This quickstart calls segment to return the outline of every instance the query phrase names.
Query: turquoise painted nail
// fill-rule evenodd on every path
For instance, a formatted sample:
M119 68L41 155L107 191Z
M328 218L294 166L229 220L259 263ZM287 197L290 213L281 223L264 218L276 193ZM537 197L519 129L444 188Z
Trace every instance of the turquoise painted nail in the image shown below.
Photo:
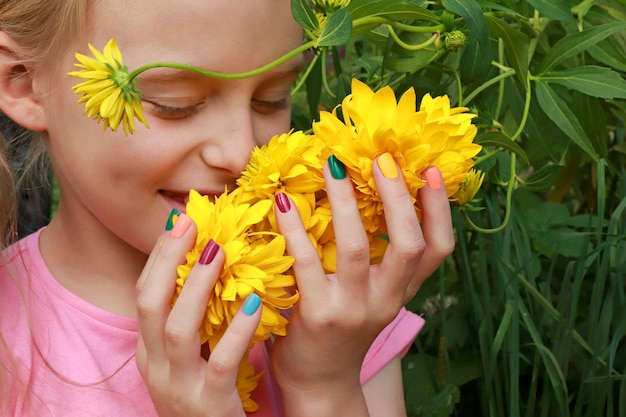
M242 308L244 315L245 313L248 317L252 315L256 312L259 307L261 303L261 298L255 293L251 293L245 300Z
M166 231L169 231L173 229L175 218L176 218L180 215L180 211L175 208L170 212L165 228Z
M346 173L344 164L340 161L333 154L328 158L328 162L331 174L334 179L343 179L346 177Z

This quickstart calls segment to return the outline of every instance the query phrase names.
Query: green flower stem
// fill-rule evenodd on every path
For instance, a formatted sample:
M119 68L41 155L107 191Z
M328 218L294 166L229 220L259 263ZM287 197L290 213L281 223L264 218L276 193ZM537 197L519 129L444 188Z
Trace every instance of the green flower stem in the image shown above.
M501 153L503 150L502 148L498 148L494 150L475 159L474 164L475 165L477 165Z
M322 84L326 92L333 100L336 99L336 95L332 90L328 82L327 71L327 48L323 48L320 54L322 54L322 69L321 74L322 80Z
M527 79L526 92L524 110L520 124L517 129L515 133L511 136L511 140L515 141L520 136L524 129L528 119L530 107L531 99L531 86L530 81L532 76L529 72Z
M304 44L275 60L263 66L251 71L240 73L232 73L234 74L222 73L203 69L187 64L167 62L158 62L144 65L132 71L128 76L128 83L140 74L150 69L157 68L172 68L184 70L200 74L209 77L234 80L252 77L276 67L303 52L315 46L315 39Z
M298 81L294 86L291 91L291 97L294 97L297 93L302 87L305 83L316 64L320 57L320 54L315 54L305 71L300 77Z
M427 33L440 32L445 30L445 25L441 24L430 26L414 26L406 24L385 18L376 16L367 17L356 19L353 23L353 30L362 27L373 25L389 25L395 28L409 32L418 33Z
M422 43L414 45L408 44L401 40L395 32L391 25L387 25L390 34L396 43L400 45L403 49L411 51L415 51L423 49L430 45L440 36L439 33L435 33L426 41Z
M459 102L459 106L467 106L467 103L471 102L477 95L491 86L497 83L502 79L510 77L516 74L516 70L507 67L507 71L502 73L495 77L487 81L478 87L467 96L464 103Z
M481 233L488 234L494 234L505 229L509 222L511 213L513 192L517 183L516 180L516 154L511 154L510 173L510 177L508 182L506 198L506 209L505 216L501 225L495 228L487 229L477 226L470 218L467 212L463 210L463 214L468 224L475 230Z

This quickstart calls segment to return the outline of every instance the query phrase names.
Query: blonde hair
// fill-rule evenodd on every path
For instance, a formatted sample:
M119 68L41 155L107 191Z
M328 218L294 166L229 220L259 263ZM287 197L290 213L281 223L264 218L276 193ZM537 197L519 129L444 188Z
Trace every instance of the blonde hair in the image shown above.
M22 65L26 71L33 73L41 69L50 69L57 61L56 57L65 52L69 45L79 39L84 32L88 0L0 0L0 32L4 32L12 39L15 48L13 52L19 59L15 65ZM23 129L19 129L6 136L8 152L20 152L19 159L23 162L14 173L17 183L17 189L29 191L41 186L48 186L51 173L44 145L38 135ZM36 199L39 193L29 193ZM4 191L1 198L5 198ZM35 206L39 205L36 201Z
M82 36L86 19L87 7L87 0L0 0L0 31L12 38L15 50L11 51L19 58L15 65L21 65L24 70L34 73L41 69L54 66L56 56L64 52L68 46ZM2 239L0 249L16 239L17 199L16 183L18 188L29 188L34 183L41 184L41 179L48 180L50 172L42 140L35 135L23 130L13 130L6 138L2 135L8 126L4 121L0 125L3 130L0 134L0 235ZM0 415L4 415L8 412L5 408L7 399L6 383L9 371L11 352L6 352L7 347L0 334L0 352L6 363L0 360ZM10 154L18 149L26 153L24 157L27 164L21 168L19 173L13 173L9 161Z
M39 68L42 64L53 62L52 57L64 50L70 42L83 32L87 6L87 0L0 0L0 31L7 33L18 47L19 56L23 59L25 65L33 69Z
M15 239L16 231L16 227L15 220L17 215L16 208L16 198L15 183L12 171L8 160L4 138L0 134L0 235L2 239L0 243L0 249L11 243Z

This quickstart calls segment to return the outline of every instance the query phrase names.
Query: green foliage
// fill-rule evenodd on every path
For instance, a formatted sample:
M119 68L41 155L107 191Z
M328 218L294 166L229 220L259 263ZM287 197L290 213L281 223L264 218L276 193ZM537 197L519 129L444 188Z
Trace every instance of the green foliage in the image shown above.
M448 95L453 105L469 107L480 130L475 141L484 147L475 164L488 176L471 209L453 209L457 241L455 253L423 287L408 308L426 316L427 324L403 362L408 416L562 416L583 417L626 416L626 0L506 0L494 1L462 0L353 0L324 32L328 41L319 42L309 69L294 92L294 128L307 130L320 111L334 108L349 92L351 78L356 77L376 89L390 84L399 96L411 86L419 94ZM458 36L460 30L468 41L458 49L446 49L446 37ZM318 23L301 10L312 31ZM352 24L352 36L346 36L346 21ZM303 8L307 1L293 0Z

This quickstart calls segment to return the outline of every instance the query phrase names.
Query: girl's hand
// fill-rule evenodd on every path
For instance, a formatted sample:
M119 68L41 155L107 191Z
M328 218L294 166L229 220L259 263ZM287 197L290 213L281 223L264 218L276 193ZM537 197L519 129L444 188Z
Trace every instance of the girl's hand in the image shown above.
M153 250L137 284L137 306L139 325L139 336L136 359L139 370L147 386L159 416L164 417L184 416L239 417L245 416L235 383L239 364L248 347L260 319L259 298L255 295L248 298L223 337L207 360L202 357L199 332L205 309L225 256L217 243L209 243L190 275L175 305L170 307L175 288L176 267L184 261L185 254L193 245L196 231L194 223L183 213L179 218L171 232L164 234Z
M330 275L325 274L316 251L309 240L294 205L282 194L277 196L277 219L281 232L286 237L288 253L295 258L294 268L300 293L300 298L288 325L287 337L278 337L272 350L272 363L274 374L282 391L287 415L367 415L359 382L360 369L367 350L380 331L393 320L403 305L413 297L421 285L453 250L454 242L449 204L440 172L435 168L429 168L425 174L428 185L420 190L419 196L423 209L423 228L419 223L404 181L391 155L385 153L373 166L373 176L383 202L390 243L380 264L370 265L369 246L366 233L361 222L352 184L349 178L342 178L343 165L332 156L324 170L337 244L337 273Z

